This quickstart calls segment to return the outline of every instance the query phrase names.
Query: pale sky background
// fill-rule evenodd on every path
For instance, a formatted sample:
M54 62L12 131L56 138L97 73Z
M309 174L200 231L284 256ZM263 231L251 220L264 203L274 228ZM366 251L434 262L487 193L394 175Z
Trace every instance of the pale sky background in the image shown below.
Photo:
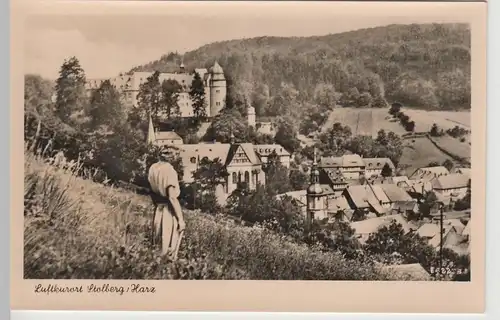
M277 16L276 11L268 14L264 11L257 16L248 14L230 15L201 14L190 12L192 18L160 12L153 15L129 14L112 15L108 14L76 15L40 15L27 17L25 27L25 72L38 74L50 79L57 79L59 69L64 59L74 55L80 60L88 78L102 78L115 76L120 72L127 71L133 67L158 59L164 54L172 51L185 52L216 41L266 36L303 36L322 35L397 23L407 24L412 23L445 22L432 17L411 18L407 16L372 16L362 12L355 16L348 16L333 12L328 13L285 15ZM453 21L451 17L445 20Z

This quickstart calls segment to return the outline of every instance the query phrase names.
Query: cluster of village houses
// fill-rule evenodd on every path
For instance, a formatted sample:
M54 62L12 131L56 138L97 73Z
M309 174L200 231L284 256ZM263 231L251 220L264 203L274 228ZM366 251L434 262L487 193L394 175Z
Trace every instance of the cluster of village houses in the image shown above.
M431 190L438 199L437 205L430 210L437 217L442 204L445 208L452 208L454 202L464 197L470 186L470 168L459 168L451 172L443 166L420 168L409 176L382 177L382 170L387 164L395 172L394 164L387 158L364 158L354 153L340 157L324 157L315 162L316 177L311 176L313 189L294 191L279 195L279 199L287 196L299 206L307 218L310 212L314 212L314 219L340 219L350 223L359 241L363 244L372 233L395 221L401 224L405 232L415 232L436 248L440 246L440 234L439 219L412 221L409 217L419 212L419 204ZM184 144L183 140L176 132L163 130L150 119L148 137L148 143L160 146L172 145L178 148L183 162L185 183L193 182L192 173L198 169L202 158L219 159L229 174L223 184L219 186L216 192L219 201L224 202L237 187L240 182L245 182L250 189L254 189L260 184L265 184L266 179L263 167L271 154L278 156L282 164L289 169L292 155L279 144L257 145L250 143L212 143ZM196 72L203 78L207 100L207 114L211 119L224 108L227 93L226 82L222 68L216 61L210 69L195 69L195 72L187 72L182 63L177 73L160 73L160 80L177 80L185 90L180 96L179 105L182 117L192 116L192 106L187 93ZM444 213L443 246L462 254L469 253L470 212L455 212L448 210ZM136 96L140 87L152 73L136 72L129 75L122 75L111 81L121 91L130 105L136 105ZM249 105L247 112L248 125L263 133L272 134L274 129L270 122L256 122L255 109ZM361 221L353 221L355 211L362 212L366 219ZM101 81L90 81L89 90L96 89ZM311 197L310 190L314 193L315 202L308 201Z
M444 232L444 247L449 248L460 254L468 253L470 211L452 211L453 203L465 197L470 187L470 168L461 168L450 171L442 166L420 168L409 176L400 176L382 177L382 169L387 165L395 172L394 164L387 158L364 158L356 154L350 154L339 157L321 157L317 163L319 191L313 208L315 212L314 219L339 219L349 222L360 242L364 243L371 234L395 221L401 224L405 232L414 232L428 240L430 245L438 248L440 244L439 211L444 208L443 218ZM263 167L271 154L277 154L283 166L289 168L293 156L279 144L257 145L250 143L212 143L184 144L182 138L172 131L161 131L151 127L151 142L157 145L173 145L178 148L184 167L184 182L188 183L193 182L192 173L198 169L200 161L205 157L211 160L218 158L225 167L228 173L226 180L217 190L218 199L222 202L237 188L239 182L246 182L251 190L266 183L265 173ZM423 201L429 192L433 192L438 200L431 210L434 219L414 221L410 218L419 213L419 202ZM300 208L305 216L308 212L308 189L279 194L277 197L283 199L287 196ZM366 219L354 222L353 216L356 211L362 212Z

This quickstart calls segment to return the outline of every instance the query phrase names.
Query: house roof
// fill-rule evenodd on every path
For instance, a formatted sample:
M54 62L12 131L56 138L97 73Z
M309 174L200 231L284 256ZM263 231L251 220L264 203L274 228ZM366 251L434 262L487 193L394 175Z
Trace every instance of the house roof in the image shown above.
M439 232L440 228L439 224L435 223L425 223L416 232L419 236L430 239L429 244L433 246L438 246L440 242L440 236ZM456 232L456 230L452 225L448 225L444 224L443 227L444 228L444 232L443 237L445 237L449 232L453 230Z
M470 174L469 175L471 174L471 168L456 168L454 173Z
M350 226L354 229L356 234L369 234L377 232L381 228L389 225L393 222L396 222L402 225L404 232L407 233L410 231L410 227L407 221L400 215L390 215L374 218L368 219L351 223Z
M423 179L427 180L431 179L435 177L446 175L451 173L443 166L438 166L434 167L425 167L417 169L410 177L410 179L414 180L419 179Z
M254 145L254 149L256 153L260 156L269 156L274 150L278 156L290 156L290 153L282 146L278 144L260 144L258 145Z
M463 236L470 236L471 226L471 220L469 220L467 224L463 230L462 233Z
M393 205L392 209L397 211L402 210L400 211L414 210L417 203L416 201L404 201L400 202L395 202Z
M326 174L331 182L332 183L336 183L338 184L343 183L341 184L347 183L345 178L339 168L322 168L321 170Z
M281 199L282 199L288 196L296 200L303 205L306 205L307 203L307 190L300 190L296 191L293 191L277 195L276 198Z
M397 184L401 182L407 182L409 180L407 176L395 176L390 178L394 184Z
M182 138L174 131L159 131L155 133L155 139L158 140L182 140Z
M328 208L328 210L333 211L343 210L347 210L350 209L349 205L347 201L344 196L335 196L337 197L328 198L327 202Z
M261 164L260 158L257 155L253 147L253 144L249 143L242 143L238 144L234 144L230 145L230 150L229 148L227 159L226 157L225 165L229 165L237 151L241 149L244 152L251 164L256 165Z
M402 188L399 187L395 184L381 184L380 187L385 193L388 199L392 202L401 202L412 201L412 197Z
M367 202L369 197L374 197L373 193L369 190L367 185L351 185L353 186L348 186L345 190L349 195L352 201L357 208L367 208L371 205Z
M356 154L346 154L341 157L322 157L320 160L320 166L323 167L364 167L364 163L362 157Z
M466 174L454 173L456 174L450 174L445 176L441 176L436 178L431 181L433 188L440 190L445 189L466 188L468 185L470 179L470 175Z
M365 167L366 169L377 170L382 169L386 163L390 166L390 168L394 170L396 168L395 167L392 161L388 158L362 158L363 163L364 161Z
M417 231L417 234L422 237L428 238L432 238L437 234L439 233L439 225L435 223L425 223L427 224L423 224Z
M374 194L375 198L383 203L387 203L392 201L389 199L381 186L382 185L368 185Z
M440 244L441 239L439 233L439 227L438 229L438 233L433 237L429 240L428 244L434 247L438 247ZM448 225L444 225L443 243L444 242L446 242L446 237L451 231L455 231L457 233L456 229L452 226Z
M384 271L394 274L394 273L403 277L408 278L408 280L414 280L419 281L430 280L431 278L430 274L423 268L423 266L418 263L413 264L391 265L382 266L384 267L380 268Z
M448 219L443 221L444 224L450 225L454 227L456 229L457 233L462 234L463 230L464 230L465 226L459 219Z

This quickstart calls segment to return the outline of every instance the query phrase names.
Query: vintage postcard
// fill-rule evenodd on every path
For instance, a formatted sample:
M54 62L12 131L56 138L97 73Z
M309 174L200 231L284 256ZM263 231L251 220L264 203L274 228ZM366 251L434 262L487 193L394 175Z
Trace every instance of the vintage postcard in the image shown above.
M32 1L12 3L12 128L11 169L12 309L30 309L192 311L412 312L484 312L485 276L486 3L335 2L165 2Z

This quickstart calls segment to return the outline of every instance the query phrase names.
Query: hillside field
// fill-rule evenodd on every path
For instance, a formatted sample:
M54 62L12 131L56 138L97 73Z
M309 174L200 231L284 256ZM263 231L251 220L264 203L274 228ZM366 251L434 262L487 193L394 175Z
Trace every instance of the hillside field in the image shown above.
M334 123L339 122L350 127L354 135L371 135L375 138L378 131L382 129L388 131L392 131L399 135L407 133L398 121L392 123L387 109L349 108L336 108L330 115L329 119L322 128L323 131L329 129ZM410 109L404 109L403 112L409 116L416 124L416 132L428 132L435 122L443 130L452 128L458 125L470 130L470 111L430 111ZM419 138L415 139L406 139L400 165L409 165L414 170L419 167L425 166L431 162L437 162L441 163L447 159L454 160L441 151L426 138ZM471 149L469 143L471 137L466 137L466 141L462 142L458 139L446 135L433 140L437 143L445 150L462 158L470 159L471 153Z
M399 166L403 168L406 167L405 172L407 175L411 175L414 171L421 167L425 167L431 162L435 162L442 163L448 159L453 161L453 159L435 147L429 139L425 137L419 137L421 138L410 139L406 139L404 144L404 148L402 156L400 160Z
M388 113L387 109L359 108L336 108L330 115L330 117L323 127L323 130L330 128L334 123L339 122L350 127L354 134L376 136L377 132L381 129L388 131L392 131L400 135L407 133L398 121L390 121L391 117ZM402 111L409 116L412 121L415 121L415 132L428 132L434 123L444 130L450 129L458 125L466 129L470 130L470 111L429 111L413 109L403 109Z

